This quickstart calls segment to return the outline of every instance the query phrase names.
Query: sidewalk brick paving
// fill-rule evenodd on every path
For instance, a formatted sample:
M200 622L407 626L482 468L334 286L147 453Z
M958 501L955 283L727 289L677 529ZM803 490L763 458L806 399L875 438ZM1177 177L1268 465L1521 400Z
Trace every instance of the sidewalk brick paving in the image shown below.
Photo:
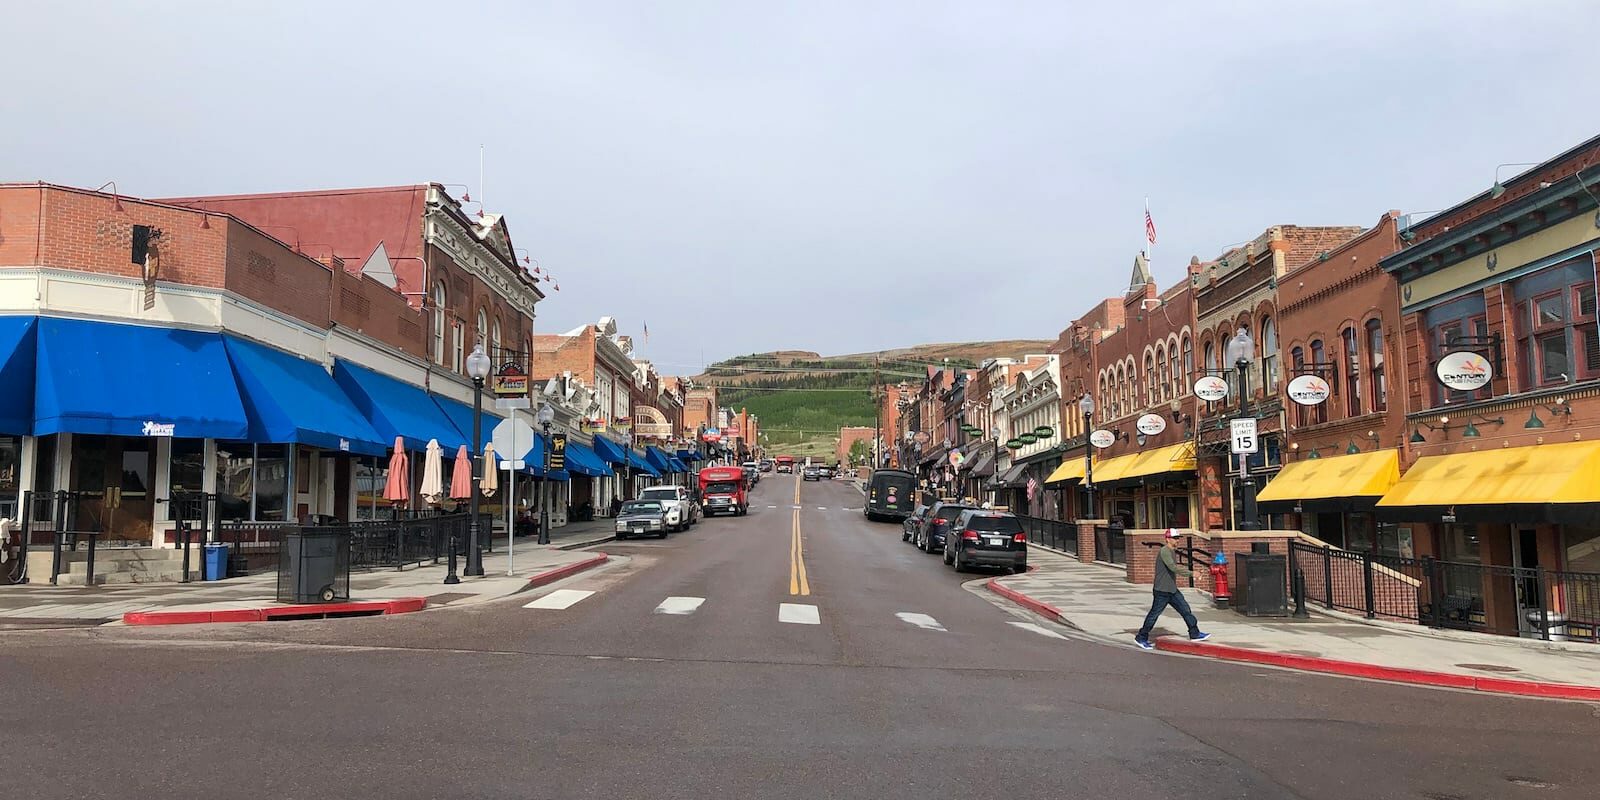
M1214 608L1210 597L1190 589L1184 592L1211 641L1195 648L1202 656L1207 645L1315 659L1328 659L1394 670L1415 670L1484 679L1496 679L1600 687L1600 647L1572 643L1560 649L1542 643L1473 634L1439 635L1422 627L1413 632L1392 626L1376 626L1314 613L1309 620L1248 618L1234 611ZM1059 610L1061 621L1097 638L1132 647L1134 635L1150 605L1150 587L1125 583L1121 569L1082 563L1042 548L1032 547L1029 562L1037 567L1027 574L996 579L993 583ZM1187 643L1182 622L1175 611L1167 610L1151 637L1175 636Z

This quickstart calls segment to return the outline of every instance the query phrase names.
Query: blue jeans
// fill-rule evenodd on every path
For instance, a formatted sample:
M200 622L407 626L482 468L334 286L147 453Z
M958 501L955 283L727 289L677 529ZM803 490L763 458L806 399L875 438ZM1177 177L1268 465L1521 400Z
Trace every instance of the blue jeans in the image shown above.
M1169 604L1181 615L1188 628L1188 634L1192 638L1200 634L1198 622L1185 598L1181 592L1153 592L1153 600L1151 608L1137 634L1139 641L1147 640L1151 631L1159 617Z

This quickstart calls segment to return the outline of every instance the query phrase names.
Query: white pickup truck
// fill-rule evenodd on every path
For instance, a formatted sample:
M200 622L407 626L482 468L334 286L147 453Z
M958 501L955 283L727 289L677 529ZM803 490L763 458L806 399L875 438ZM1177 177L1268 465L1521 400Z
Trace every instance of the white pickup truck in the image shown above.
M637 499L658 501L663 503L668 509L666 523L672 530L683 531L699 521L700 515L699 507L686 488L678 486L656 486L643 489Z

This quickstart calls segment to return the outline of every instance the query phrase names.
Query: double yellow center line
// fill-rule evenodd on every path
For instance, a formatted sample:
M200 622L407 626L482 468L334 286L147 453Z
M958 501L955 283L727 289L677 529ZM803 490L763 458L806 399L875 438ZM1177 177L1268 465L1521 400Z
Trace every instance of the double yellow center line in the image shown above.
M796 479L791 540L790 559L791 572L790 577L790 594L797 596L810 596L810 590L806 567L803 558L803 541L800 524L800 497L801 481Z

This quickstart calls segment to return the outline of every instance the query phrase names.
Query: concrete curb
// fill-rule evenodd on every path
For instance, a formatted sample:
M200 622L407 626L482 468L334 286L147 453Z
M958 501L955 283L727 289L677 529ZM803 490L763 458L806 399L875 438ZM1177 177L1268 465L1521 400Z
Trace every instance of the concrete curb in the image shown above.
M533 588L543 586L604 564L610 559L606 553L598 553L593 557L535 574L528 579L527 588Z
M1492 678L1384 666L1316 657L1312 657L1194 642L1170 637L1159 637L1153 641L1159 650L1230 661L1257 663L1308 671L1409 684L1461 689L1496 694L1600 702L1600 687Z
M1057 623L1074 627L1063 615L1059 609L1049 604L998 583L999 577L989 579L984 583L990 591L1045 617Z
M612 541L616 538L614 534L578 542L557 545L556 549L564 551L576 550Z
M391 615L422 611L426 606L426 597L410 597L381 601L361 601L340 603L288 605L245 609L191 610L126 612L121 620L128 625L160 625L253 622L298 619L323 619L356 616Z

